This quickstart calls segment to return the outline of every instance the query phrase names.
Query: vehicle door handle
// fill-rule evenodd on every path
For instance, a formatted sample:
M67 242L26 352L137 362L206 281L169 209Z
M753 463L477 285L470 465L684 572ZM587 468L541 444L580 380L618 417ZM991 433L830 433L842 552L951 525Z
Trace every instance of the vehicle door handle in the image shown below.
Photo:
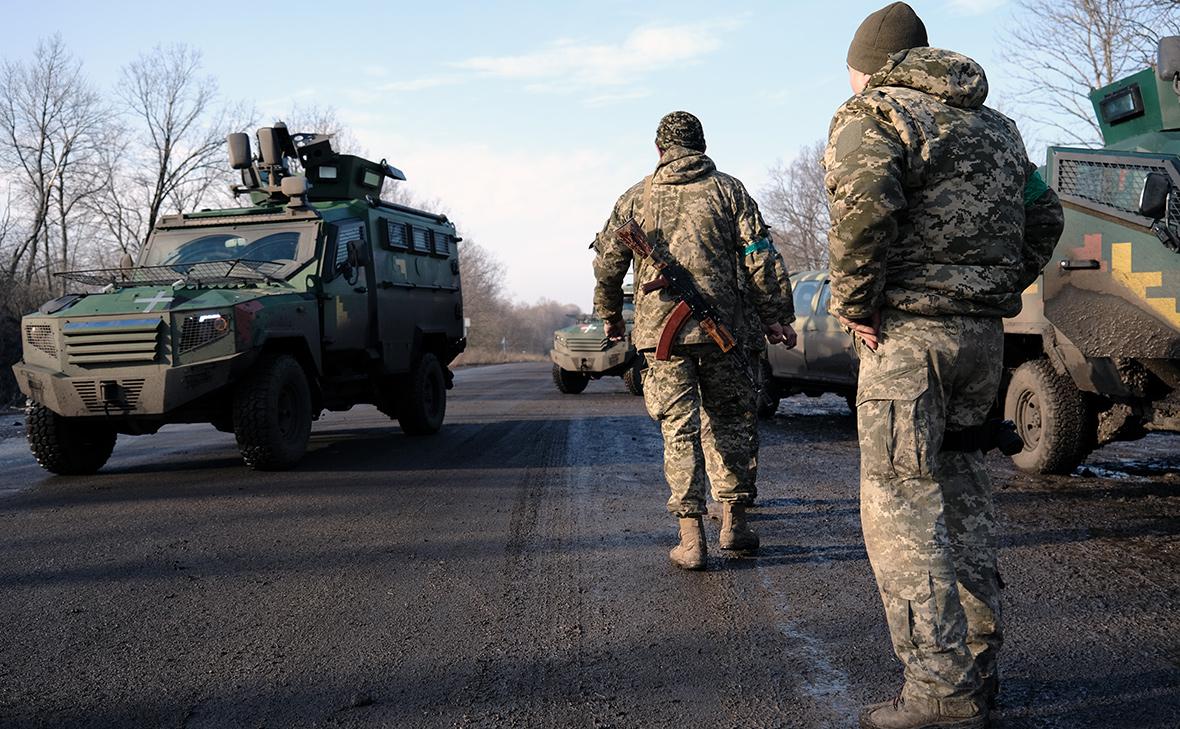
M1101 265L1099 261L1094 259L1067 259L1061 261L1059 265L1061 269L1065 271L1080 270L1099 270Z

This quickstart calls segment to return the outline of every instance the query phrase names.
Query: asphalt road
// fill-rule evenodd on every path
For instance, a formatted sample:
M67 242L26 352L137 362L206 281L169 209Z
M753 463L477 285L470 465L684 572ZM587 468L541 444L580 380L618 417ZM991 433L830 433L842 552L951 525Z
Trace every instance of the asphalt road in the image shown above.
M581 396L559 396L543 364L522 364L460 370L442 435L410 439L371 407L327 416L316 425L310 455L295 472L251 473L240 464L232 437L203 426L170 427L157 435L122 439L105 471L93 478L54 478L35 466L20 437L0 440L0 726L328 727L851 727L860 704L888 698L901 682L859 533L855 428L840 398L787 400L763 430L761 497L755 518L764 546L758 558L712 557L707 573L681 573L666 563L675 523L665 512L658 430L619 380L596 382ZM1076 477L1030 478L993 456L1004 528L1002 559L1009 641L1002 659L1003 693L995 727L1174 729L1180 725L1180 438L1155 435L1100 451Z

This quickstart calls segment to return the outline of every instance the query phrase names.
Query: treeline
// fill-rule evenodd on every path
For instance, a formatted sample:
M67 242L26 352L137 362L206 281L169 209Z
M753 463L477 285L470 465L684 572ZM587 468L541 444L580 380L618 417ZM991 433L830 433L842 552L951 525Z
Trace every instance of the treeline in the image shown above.
M464 313L470 322L468 329L468 350L462 360L467 363L506 361L544 355L551 347L554 331L572 323L581 312L578 306L544 299L532 304L514 302L505 290L503 264L492 251L473 241L465 241L459 245Z

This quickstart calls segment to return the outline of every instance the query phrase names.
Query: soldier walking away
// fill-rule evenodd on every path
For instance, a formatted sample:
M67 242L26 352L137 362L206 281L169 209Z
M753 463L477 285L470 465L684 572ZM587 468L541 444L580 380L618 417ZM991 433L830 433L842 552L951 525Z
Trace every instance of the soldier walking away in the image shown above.
M641 224L649 242L684 268L725 327L734 329L742 350L754 335L794 346L790 290L784 290L777 272L781 264L757 205L739 180L718 171L708 155L701 123L694 115L681 111L668 114L659 123L655 142L660 158L655 172L623 193L595 243L595 306L612 339L624 336L622 283L635 255L614 233L632 218ZM668 555L677 566L695 571L706 567L706 547L701 517L705 512L706 477L724 508L720 548L747 551L758 548L758 536L747 524L746 507L756 497L757 430L754 387L749 373L742 372L744 357L727 354L695 323L666 333L672 343L667 359L658 359L655 350L679 301L669 288L658 288L661 272L646 257L635 261L635 316L632 340L647 361L643 387L647 412L660 424L664 440L665 477L672 493L667 507L679 520L680 543ZM743 280L763 331L748 332L740 282ZM702 440L702 418L709 422L713 436Z
M833 117L824 161L832 215L830 241L832 311L856 336L860 363L857 412L861 462L861 518L866 547L883 602L894 649L904 667L905 685L896 699L866 708L859 721L865 729L984 728L999 685L996 660L1002 641L993 497L980 446L1002 374L1002 318L1019 312L1021 291L1034 281L1048 259L1064 225L1060 203L1029 161L1014 122L983 104L989 88L982 68L964 55L928 47L925 25L906 3L896 2L870 15L857 30L846 58L854 94Z

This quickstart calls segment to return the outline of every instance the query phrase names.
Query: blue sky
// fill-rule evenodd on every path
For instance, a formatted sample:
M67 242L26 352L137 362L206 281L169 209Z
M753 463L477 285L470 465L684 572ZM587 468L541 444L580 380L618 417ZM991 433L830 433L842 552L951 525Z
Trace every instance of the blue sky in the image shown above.
M703 119L710 154L722 169L740 177L755 194L764 185L768 166L825 135L831 114L849 94L844 61L848 43L860 20L885 2L668 2L334 3L197 3L125 2L110 4L58 0L51 7L26 2L6 7L5 59L29 58L37 39L59 31L96 85L112 87L123 64L156 43L184 42L203 50L206 70L217 78L224 97L252 102L266 122L285 115L295 103L333 106L369 152L403 169L415 194L443 200L465 235L494 250L506 264L511 294L527 302L545 296L589 308L593 284L587 247L618 195L655 166L654 127L665 112L685 108ZM995 98L1011 97L1013 80L999 60L999 33L1012 13L1006 0L912 2L926 23L932 44L964 52L986 66Z

